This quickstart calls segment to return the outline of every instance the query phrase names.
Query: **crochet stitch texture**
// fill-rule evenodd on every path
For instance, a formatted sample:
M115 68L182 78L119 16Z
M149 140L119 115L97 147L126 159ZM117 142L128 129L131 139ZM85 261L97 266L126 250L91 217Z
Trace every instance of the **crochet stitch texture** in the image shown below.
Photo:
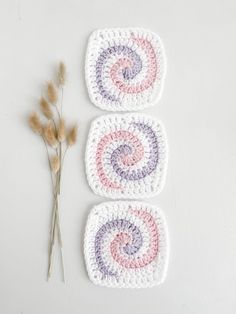
M131 201L118 201L103 203L94 207L89 215L86 227L84 245L85 260L89 277L93 283L110 287L140 288L149 287L159 284L164 281L168 260L168 237L166 223L161 211L155 206L143 202Z
M127 114L114 114L102 116L96 119L92 122L88 138L85 159L87 176L89 184L94 192L99 195L112 198L139 198L150 197L160 192L164 184L167 161L167 143L165 134L162 124L155 119L145 114L133 113Z
M85 71L88 90L92 103L104 110L115 111L136 111L147 107L155 103L160 99L162 91L166 68L166 63L164 51L161 41L157 34L145 29L139 28L116 28L112 29L106 29L94 31L91 35L88 44Z

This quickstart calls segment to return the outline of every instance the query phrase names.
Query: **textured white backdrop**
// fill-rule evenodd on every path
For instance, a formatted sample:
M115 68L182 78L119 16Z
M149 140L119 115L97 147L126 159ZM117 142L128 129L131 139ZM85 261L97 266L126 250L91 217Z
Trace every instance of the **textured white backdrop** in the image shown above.
M196 1L144 0L102 0L98 1L58 0L0 0L0 139L1 143L0 170L0 314L74 314L79 313L94 314L131 314L190 314L235 313L236 249L236 199L235 195L236 153L235 137L236 133L235 61L236 55L236 5L234 0L200 0ZM91 120L104 113L89 102L84 80L84 55L88 36L95 28L139 26L151 29L161 36L165 45L168 62L167 78L162 99L156 106L144 111L157 117L165 124L169 141L170 153L169 167L164 191L149 202L159 205L165 213L170 230L171 252L168 275L164 285L144 290L124 290L95 287L88 279L84 263L82 250L83 234L87 215L93 205L106 200L93 194L86 181L83 162L86 138ZM37 100L41 93L41 85L52 75L55 63L64 58L69 70L69 80L65 92L65 111L69 121L79 120L79 144L68 153L65 164L62 187L62 228L65 250L67 284L62 284L59 269L56 265L51 283L45 282L51 197L50 182L43 145L26 126L26 114L37 105Z

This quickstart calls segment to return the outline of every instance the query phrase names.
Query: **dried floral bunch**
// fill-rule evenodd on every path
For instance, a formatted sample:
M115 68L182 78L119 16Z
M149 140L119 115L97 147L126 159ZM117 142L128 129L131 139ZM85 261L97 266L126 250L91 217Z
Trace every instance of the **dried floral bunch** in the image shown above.
M53 253L56 241L57 239L60 247L62 263L63 280L65 281L65 277L63 257L62 242L59 215L59 198L61 186L61 177L64 159L68 148L74 145L77 140L77 125L73 126L72 128L68 129L62 114L63 102L63 92L66 79L66 69L64 63L61 62L58 67L57 74L57 82L55 83L51 81L47 83L46 87L45 96L40 99L39 104L40 110L43 117L41 117L35 112L32 113L29 118L29 124L32 130L41 137L44 143L46 150L50 172L53 190L53 199L52 216L49 249L49 255L47 277L49 279L51 275L53 258Z

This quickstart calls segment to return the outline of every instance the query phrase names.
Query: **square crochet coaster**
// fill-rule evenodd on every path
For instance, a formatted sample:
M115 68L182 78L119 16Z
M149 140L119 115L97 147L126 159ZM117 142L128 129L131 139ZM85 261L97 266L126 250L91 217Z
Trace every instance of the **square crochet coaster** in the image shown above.
M113 29L108 29L98 30L92 33L89 39L86 58L86 64L85 68L88 91L92 102L102 109L112 111L133 111L142 109L151 105L158 101L161 96L166 68L166 62L163 47L160 39L157 34L145 29L139 28L117 28Z
M168 235L165 220L160 210L155 206L146 203L134 201L118 201L103 203L94 207L89 215L86 227L84 245L86 265L89 277L93 283L109 287L140 288L150 287L164 282L168 261Z
M153 196L160 192L164 184L167 161L167 145L165 133L163 127L160 122L148 115L136 113L130 113L128 114L116 114L101 116L93 121L90 130L87 143L86 156L86 171L89 184L94 192L99 195L112 198L144 198Z

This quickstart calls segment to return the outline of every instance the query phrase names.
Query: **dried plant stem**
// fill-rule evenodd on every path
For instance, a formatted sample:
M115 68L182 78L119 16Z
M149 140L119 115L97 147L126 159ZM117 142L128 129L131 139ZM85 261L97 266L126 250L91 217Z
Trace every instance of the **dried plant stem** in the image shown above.
M58 174L58 178L57 195L57 206L55 214L56 218L55 216L56 222L55 227L57 228L58 236L58 240L60 248L61 256L62 268L63 280L65 283L65 275L64 266L63 251L62 240L60 226L59 208L59 199L60 195L61 177L61 168L60 166L60 170ZM61 161L61 156L60 159Z
M62 269L63 280L65 283L65 275L64 264L63 251L62 240L60 228L60 220L59 209L58 211L59 205L57 208L56 215L56 219L57 223L56 225L58 233L58 240L60 248L61 257ZM58 196L59 198L59 195Z
M60 182L61 184L61 167L60 165L59 178L58 193L60 195L61 186ZM62 145L60 141L59 148L59 158L61 162L62 159Z
M65 156L69 147L68 145L67 145L63 155L62 157L61 166L61 170L63 167Z
M51 275L52 266L54 246L55 240L55 220L56 222L55 212L57 205L57 201L58 200L54 199L53 206L53 214L52 218L51 233L50 239L49 256L48 271L47 275L47 279L48 281Z
M62 169L63 169L64 159L67 151L69 147L68 145L67 145L63 153L62 152L62 147L60 147L60 157L61 163L59 177L59 182L61 183ZM60 183L59 188L59 195L60 193L61 185Z
M56 190L57 180L57 176L56 179L55 186L53 186L53 192L54 196L53 201L52 216L51 227L50 236L49 255L48 270L47 277L48 281L51 275L52 266L54 246L55 242L55 235L56 217L56 211L58 206L58 202ZM52 175L51 167L50 170L50 171ZM50 163L50 158L49 161Z
M61 117L60 112L57 105L55 106L58 118L59 121Z
M61 166L59 171L58 173L59 179L58 177L57 191L60 196L61 184L61 180L62 164L62 144L60 141L59 148L59 152L58 152L60 163L61 161ZM57 113L59 122L62 118L62 114L63 100L63 87L61 87L61 97L60 108L60 112L57 105L55 106ZM59 226L59 230L60 232L60 228Z
M62 120L62 116L63 100L63 86L61 86L61 94L60 109L60 114L58 109L59 108L57 108L59 119L59 121ZM60 141L59 148L59 156L61 162L62 160L62 144ZM61 164L61 168L59 174L59 195L60 193L60 186L61 178L62 162Z
M63 104L64 90L62 85L61 90L61 104L60 108L61 112L61 117L62 115L62 110Z
M56 193L54 185L53 174L51 170L50 171L50 175L52 184L53 192L53 204L52 219L50 237L50 245L49 256L48 273L47 278L48 280L51 274L52 265L52 261L53 255L52 257L53 251L54 242L55 236L54 238L55 231L55 227L53 227L55 224L55 210L57 201L56 197ZM44 143L46 149L49 167L50 170L51 168L51 166L49 153L48 146L44 137L45 136L41 136ZM60 226L58 226L58 227L60 231Z
M53 123L55 132L57 132L57 128L56 124L55 119L51 119Z
M61 259L63 276L63 280L65 283L65 271L63 253L62 241L60 229L60 223L59 212L57 209L58 232L58 236L60 248L61 255ZM60 169L58 175L58 194L57 194L59 197L61 190L61 183L62 165L63 162L62 157L62 142L60 141L59 147L59 151L60 165ZM58 110L59 124L61 120L62 122L63 120L62 114L63 102L63 84L61 87L61 91L60 114ZM63 75L63 81L65 78L65 72Z
M60 175L61 169L56 175L55 192L55 196L53 204L53 211L51 227L51 234L50 241L49 254L48 273L47 278L49 279L51 275L52 264L53 260L53 252L56 238L56 234L58 236L58 240L60 248L62 265L63 281L65 282L64 262L63 257L62 241L61 234L60 226L59 213L59 197L60 179Z
M49 152L48 147L45 139L43 135L41 136L42 138L46 149L48 161L49 167L50 170L51 168L51 166ZM50 171L50 175L52 184L54 199L55 198L54 183L52 171Z
M53 180L53 175L51 170L52 183L53 182L55 181L55 186L53 183L53 193L54 195L52 219L51 225L49 253L48 272L47 277L49 281L51 274L53 259L53 255L54 247L56 239L56 235L57 235L60 248L62 267L63 280L65 283L65 273L64 268L63 251L62 240L60 227L59 210L59 202L60 190L61 182L62 160L62 145L60 142L57 152L60 162L61 165L59 170L55 175L55 180ZM50 159L47 144L44 138L44 141L47 151L49 163L50 166ZM58 113L60 115L59 110Z

